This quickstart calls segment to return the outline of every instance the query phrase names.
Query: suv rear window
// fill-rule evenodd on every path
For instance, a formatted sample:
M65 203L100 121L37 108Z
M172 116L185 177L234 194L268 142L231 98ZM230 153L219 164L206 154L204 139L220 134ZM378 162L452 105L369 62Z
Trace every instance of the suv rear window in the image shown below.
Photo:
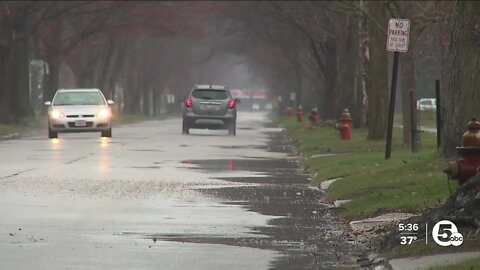
M201 89L195 89L192 94L193 97L197 99L214 100L221 100L229 98L226 90L221 90Z

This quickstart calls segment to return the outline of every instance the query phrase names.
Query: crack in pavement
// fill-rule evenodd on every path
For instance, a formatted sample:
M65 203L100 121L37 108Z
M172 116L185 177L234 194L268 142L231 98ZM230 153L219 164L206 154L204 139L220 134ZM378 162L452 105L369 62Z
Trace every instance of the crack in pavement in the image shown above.
M85 156L82 156L66 162L63 163L65 164L72 164L78 161L83 160L89 157L94 155L94 153L91 153Z
M28 169L21 171L5 176L1 178L0 179L4 180L5 179L17 176L23 173L35 170L35 168L32 168Z

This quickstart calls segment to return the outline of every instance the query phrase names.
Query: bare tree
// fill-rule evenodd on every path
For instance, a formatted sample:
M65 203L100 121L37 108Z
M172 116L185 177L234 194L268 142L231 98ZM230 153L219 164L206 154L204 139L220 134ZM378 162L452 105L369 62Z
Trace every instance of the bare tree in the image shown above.
M480 2L461 1L456 3L454 13L454 23L453 32L451 40L451 70L447 92L445 98L448 102L444 103L446 115L444 124L442 149L446 156L450 157L455 155L455 147L460 145L463 132L466 130L465 124L474 117L479 117L480 113L478 106L480 99L480 79L478 75L480 71L480 52L478 49L480 42L480 32L478 26L480 23L480 17L474 12L480 8Z

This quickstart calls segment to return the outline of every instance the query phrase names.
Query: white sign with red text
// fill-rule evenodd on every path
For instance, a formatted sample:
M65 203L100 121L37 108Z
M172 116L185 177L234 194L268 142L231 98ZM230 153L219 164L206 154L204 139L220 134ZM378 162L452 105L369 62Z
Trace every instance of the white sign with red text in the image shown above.
M389 20L388 26L387 39L387 43L386 50L396 52L407 52L408 50L409 37L410 27L410 20L406 19L393 19L393 18Z

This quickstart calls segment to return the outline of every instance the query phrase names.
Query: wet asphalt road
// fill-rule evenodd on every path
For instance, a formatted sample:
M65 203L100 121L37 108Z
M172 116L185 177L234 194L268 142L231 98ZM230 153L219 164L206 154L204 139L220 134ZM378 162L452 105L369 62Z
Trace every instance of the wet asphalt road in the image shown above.
M292 147L278 128L272 127L265 114L239 112L237 137L228 137L226 131L191 130L191 135L181 136L181 119L145 122L115 127L112 139L100 138L100 133L60 134L58 139L48 140L43 132L31 137L0 142L0 269L261 269L329 269L351 263L360 252L355 246L347 242L322 200L323 192L308 185L309 179L300 169L299 159L292 154Z

